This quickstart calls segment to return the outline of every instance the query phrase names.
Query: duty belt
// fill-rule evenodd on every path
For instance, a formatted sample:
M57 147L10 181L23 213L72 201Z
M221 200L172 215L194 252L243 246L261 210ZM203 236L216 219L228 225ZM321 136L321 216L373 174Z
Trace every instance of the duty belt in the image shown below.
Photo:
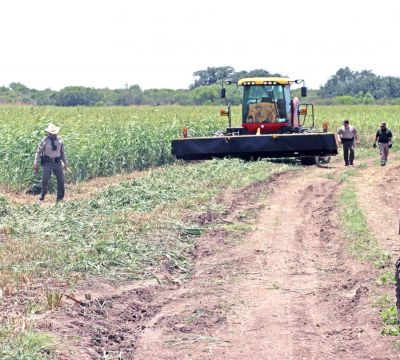
M42 162L44 163L46 162L59 163L61 161L61 157L52 158L48 156L44 155L42 158Z

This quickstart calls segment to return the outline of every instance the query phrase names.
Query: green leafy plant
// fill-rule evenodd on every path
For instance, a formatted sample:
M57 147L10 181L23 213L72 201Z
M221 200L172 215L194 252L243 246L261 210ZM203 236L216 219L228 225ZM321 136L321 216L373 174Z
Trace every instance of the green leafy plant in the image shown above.
M49 310L53 310L57 308L61 305L61 302L63 295L62 293L56 290L51 290L53 291L47 291L46 293L47 307Z

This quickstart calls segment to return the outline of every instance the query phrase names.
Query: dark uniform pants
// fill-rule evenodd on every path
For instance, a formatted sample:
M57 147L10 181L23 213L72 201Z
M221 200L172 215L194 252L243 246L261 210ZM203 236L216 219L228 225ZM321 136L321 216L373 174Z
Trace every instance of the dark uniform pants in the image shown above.
M354 157L354 141L348 141L342 140L343 145L343 149L344 159L346 165L353 165Z
M57 180L57 200L63 200L65 192L64 177L64 173L61 162L45 162L42 166L43 171L42 176L42 187L41 198L45 199L44 198L48 191L48 187L52 171L55 175Z

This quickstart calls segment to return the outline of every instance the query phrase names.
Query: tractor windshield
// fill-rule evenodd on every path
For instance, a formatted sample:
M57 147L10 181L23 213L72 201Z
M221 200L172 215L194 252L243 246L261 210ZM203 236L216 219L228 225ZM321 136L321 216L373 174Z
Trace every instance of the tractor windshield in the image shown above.
M248 86L244 86L242 119L243 123L280 123L287 122L287 108L285 103L284 87L281 85L252 85Z

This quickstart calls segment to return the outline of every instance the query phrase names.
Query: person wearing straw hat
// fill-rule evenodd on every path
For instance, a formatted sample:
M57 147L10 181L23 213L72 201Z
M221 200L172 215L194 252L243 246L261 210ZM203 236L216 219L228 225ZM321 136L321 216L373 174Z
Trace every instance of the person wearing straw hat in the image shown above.
M381 122L380 127L376 134L375 139L373 146L375 148L376 148L376 144L378 141L379 151L380 149L381 162L381 166L385 166L386 164L389 153L389 150L392 146L392 138L393 136L391 130L386 127L386 123L385 122Z
M67 169L68 163L64 147L64 142L58 135L60 128L51 123L50 122L45 130L47 132L47 136L42 140L37 149L34 161L34 170L36 174L38 172L39 164L40 163L42 167L42 186L41 193L39 197L39 201L43 201L48 191L48 185L53 171L57 180L57 202L63 200L65 193L65 187L64 170Z

